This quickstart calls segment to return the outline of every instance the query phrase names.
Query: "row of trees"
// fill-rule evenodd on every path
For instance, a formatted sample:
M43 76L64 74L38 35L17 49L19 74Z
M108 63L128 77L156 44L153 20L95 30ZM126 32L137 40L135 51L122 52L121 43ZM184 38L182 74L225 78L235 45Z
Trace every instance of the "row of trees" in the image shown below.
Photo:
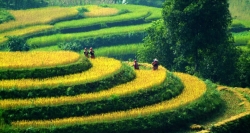
M250 71L249 73L250 64L249 53L242 54L242 51L236 48L233 44L233 37L229 30L229 26L231 25L232 19L228 8L229 6L228 0L173 0L166 0L163 9L163 20L156 21L148 30L148 35L145 39L145 47L139 51L138 56L139 60L150 62L148 59L158 58L163 66L173 71L178 71L185 72L196 75L200 77L224 84L235 86L250 86Z
M83 4L105 4L116 3L120 4L124 2L131 4L136 4L152 6L158 7L162 7L162 3L166 0L72 0L74 1L70 0L0 0L0 8L13 9L22 9L33 8L42 7L50 5L56 6L69 6Z
M131 4L135 4L144 5L158 7L162 7L162 2L163 4L165 0L126 0L127 3Z
M0 0L0 8L13 9L23 9L34 8L47 6L49 4L45 1L47 0Z

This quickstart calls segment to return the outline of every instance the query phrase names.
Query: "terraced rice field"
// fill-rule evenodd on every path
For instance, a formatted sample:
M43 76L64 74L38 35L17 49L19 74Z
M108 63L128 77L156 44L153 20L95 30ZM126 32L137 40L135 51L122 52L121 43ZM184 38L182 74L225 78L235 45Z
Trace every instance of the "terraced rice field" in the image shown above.
M163 130L176 130L168 127L173 124L177 126L179 125L177 121L187 120L195 122L192 117L200 117L211 111L216 110L220 104L215 102L219 97L215 95L216 89L196 77L187 74L175 72L176 73L170 73L164 68L160 66L158 70L151 70L149 64L141 64L148 69L135 70L135 79L129 80L104 90L79 94L72 96L57 96L26 98L19 99L14 97L0 100L0 107L2 111L2 118L1 127L2 131L23 132L31 129L40 132L50 132L63 130L67 131L78 130L98 132L101 131L132 131ZM93 79L102 81L107 74L113 75L115 71L121 69L122 64L120 61L107 58L99 57L95 59L89 59L93 66L82 73L65 75L62 77L54 77L40 80L34 79L21 79L21 81L27 80L35 83L30 83L30 87L26 86L18 87L21 89L32 88L38 82L50 87L50 82L61 81L54 84L70 87L74 85L77 78L77 84L83 84ZM3 89L7 89L20 84L10 84L14 80L2 80L0 83ZM131 128L125 127L124 122L131 124ZM10 82L8 86L4 86L3 81ZM76 111L66 111L71 108L76 108ZM135 101L130 105L125 103L128 101ZM58 110L59 108L62 112L54 112L51 110ZM162 123L162 118L170 121ZM47 117L52 114L56 113L54 117ZM203 110L207 107L212 107L207 110ZM131 64L123 64L128 65L132 68ZM227 123L228 119L222 122ZM37 88L43 89L43 86ZM190 110L196 110L195 113ZM220 123L214 125L217 127ZM103 124L106 125L103 129ZM80 114L74 114L80 112ZM178 115L183 117L177 117ZM146 124L147 126L143 128Z
M206 132L219 132L230 129L226 131L235 131L236 127L229 128L228 125L243 121L249 118L249 89L220 89L210 82L201 80L191 75L177 72L170 72L165 68L160 66L159 70L153 71L150 64L141 63L141 70L133 70L131 63L125 63L115 59L104 57L98 57L94 59L83 58L81 52L76 53L67 51L51 52L40 52L27 53L19 52L7 53L9 52L0 52L0 59L1 62L6 62L0 64L1 74L9 70L15 75L32 72L32 74L14 78L8 77L1 77L0 84L0 132L96 132L177 132L181 127L184 131L196 132L198 129L186 129L189 125L197 123L205 123L199 130L206 130ZM143 35L146 28L150 26L150 22L161 18L161 9L150 7L130 5L108 5L108 8L97 6L84 6L57 8L43 8L38 11L34 9L30 10L29 14L24 11L12 11L18 19L8 24L0 25L0 43L4 46L3 42L7 41L5 36L9 36L16 35L25 37L29 45L35 50L40 47L45 48L58 46L58 42L68 42L79 39L83 42L89 42L89 44L84 44L84 46L97 48L105 46L110 46L108 42L115 42L123 37L128 39L134 36L141 41L143 37L134 35ZM227 116L221 116L217 119L213 121L207 122L208 117L216 115L216 111L224 107L223 101L227 95L235 98L235 105L239 105L239 112L232 112ZM79 15L84 17L76 19L79 8L85 8L90 11ZM41 18L33 21L25 22L30 17L38 17L33 14L38 14L43 11ZM86 67L77 71L70 71L74 65L74 69ZM61 72L48 72L57 70L60 68ZM117 46L122 48L130 46L126 44L126 46ZM133 46L138 43L132 41ZM204 125L211 122L213 125ZM63 11L65 13L59 14L55 14ZM53 12L55 15L47 16ZM38 74L35 78L31 75ZM21 17L23 13L27 16Z
M103 121L124 121L124 120L137 118L138 116L145 117L155 114L163 113L176 108L180 106L184 106L197 100L206 93L206 86L204 82L195 77L185 74L179 73L175 73L183 83L185 87L181 94L174 98L164 101L154 104L132 109L122 111L109 112L101 114L95 114L88 116L71 117L51 120L28 120L14 121L4 126L10 126L12 130L25 130L32 127L40 131L40 128L44 128L52 124L54 127L73 127L71 126L93 123L99 123ZM54 107L72 105L77 105L92 102L94 103L101 100L109 99L116 96L120 99L120 98L133 96L131 98L135 97L141 93L145 93L153 88L156 90L166 81L171 80L167 78L167 72L165 68L161 67L156 71L149 69L135 71L136 75L135 79L126 83L121 84L102 91L90 93L85 93L74 96L47 97L43 97L18 99L3 99L0 103L0 107L4 112L8 112L8 110L18 110L32 107L34 109L41 107ZM26 80L28 80L29 86L40 86L36 83L38 82L50 87L51 81L55 84L60 84L63 86L70 86L74 84L76 78L78 83L82 83L87 82L93 78L97 80L102 80L106 73L111 73L121 68L121 62L112 59L104 58L97 58L89 60L93 65L93 67L82 74L65 75L59 80L59 77L38 80L34 79L21 79L22 82L11 85L15 81L11 80L5 80L0 83L2 88L5 89L11 88L11 86L18 86ZM26 85L24 86L20 85L19 89L33 88ZM4 86L5 82L9 82L8 86ZM9 121L7 116L5 122ZM84 79L80 77L84 75ZM104 129L108 131L112 129ZM55 83L55 81L60 81L60 82ZM44 130L51 130L49 128ZM42 88L42 86L37 88Z

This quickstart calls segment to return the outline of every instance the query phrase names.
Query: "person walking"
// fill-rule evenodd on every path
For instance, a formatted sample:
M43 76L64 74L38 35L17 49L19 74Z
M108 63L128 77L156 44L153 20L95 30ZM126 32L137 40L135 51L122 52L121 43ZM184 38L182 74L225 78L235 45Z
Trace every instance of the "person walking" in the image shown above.
M92 59L96 57L95 56L94 51L92 47L90 47L90 53L89 51L90 55L90 56Z
M159 65L159 63L157 59L155 58L152 63L153 69L153 70L157 70Z
M89 58L89 53L86 47L84 50L84 53L85 57Z
M133 65L135 70L139 70L139 65L137 61L138 60L134 60L134 61Z

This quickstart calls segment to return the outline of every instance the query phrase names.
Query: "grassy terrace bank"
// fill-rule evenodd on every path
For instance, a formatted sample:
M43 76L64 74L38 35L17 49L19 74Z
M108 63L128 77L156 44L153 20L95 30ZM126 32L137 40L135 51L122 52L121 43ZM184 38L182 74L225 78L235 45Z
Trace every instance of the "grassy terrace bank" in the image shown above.
M11 98L28 98L46 96L44 97L53 96L59 96L63 95L67 96L71 95L76 95L81 93L85 93L98 91L107 89L118 84L124 83L131 80L135 77L134 73L131 68L126 65L116 60L105 58L97 58L90 61L93 66L89 70L78 73L60 76L56 77L52 77L43 79L27 79L5 80L0 81L1 89L0 93L2 99ZM100 73L97 75L94 73ZM112 67L110 66L115 65Z
M108 36L117 35L128 34L132 34L138 32L142 32L151 25L149 24L143 24L141 25L132 26L120 27L116 27L108 28L92 31L79 33L63 34L58 34L47 36L32 38L27 41L28 45L35 48L36 47L41 47L54 45L59 43L60 42L64 42L71 41L79 39L79 40L85 38L83 39L90 38L95 37L95 38Z
M24 129L28 127L32 127L33 131L62 131L60 130L69 131L79 130L88 131L95 129L98 129L98 131L125 131L143 129L148 129L150 130L155 129L156 124L158 128L163 124L168 127L171 122L176 123L178 121L177 116L180 112L184 111L188 114L185 115L192 115L185 111L185 107L190 108L196 108L196 111L202 111L196 107L201 104L205 106L210 106L208 100L216 100L216 96L209 98L205 96L211 91L206 90L206 86L204 82L200 81L193 77L183 74L177 73L177 74L185 84L185 88L183 92L177 97L154 105L148 106L141 108L133 109L125 111L114 112L97 115L82 117L75 117L60 119L51 120L47 121L46 120L34 121L23 121L13 122L11 126L18 127L17 131ZM162 119L169 120L170 123L161 123ZM209 109L214 110L214 107ZM152 119L155 122L151 123ZM124 126L128 124L131 126ZM48 128L52 126L55 128ZM175 115L170 115L169 113L173 114ZM187 116L185 119L189 119ZM176 111L176 113L172 113Z

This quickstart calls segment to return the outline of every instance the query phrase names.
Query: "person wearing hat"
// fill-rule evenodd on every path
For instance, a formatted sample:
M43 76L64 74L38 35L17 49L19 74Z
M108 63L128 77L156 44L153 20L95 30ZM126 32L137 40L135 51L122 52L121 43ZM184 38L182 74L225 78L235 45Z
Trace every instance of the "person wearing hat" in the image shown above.
M95 58L94 51L92 48L93 47L90 47L90 51L89 54L90 52L90 57L93 58Z
M134 69L139 70L139 65L137 61L138 60L134 60L133 67L134 65Z
M86 47L84 50L84 53L85 57L89 58L87 57L89 57L89 53Z
M152 63L153 67L153 70L157 70L159 65L158 60L156 59L154 59Z

